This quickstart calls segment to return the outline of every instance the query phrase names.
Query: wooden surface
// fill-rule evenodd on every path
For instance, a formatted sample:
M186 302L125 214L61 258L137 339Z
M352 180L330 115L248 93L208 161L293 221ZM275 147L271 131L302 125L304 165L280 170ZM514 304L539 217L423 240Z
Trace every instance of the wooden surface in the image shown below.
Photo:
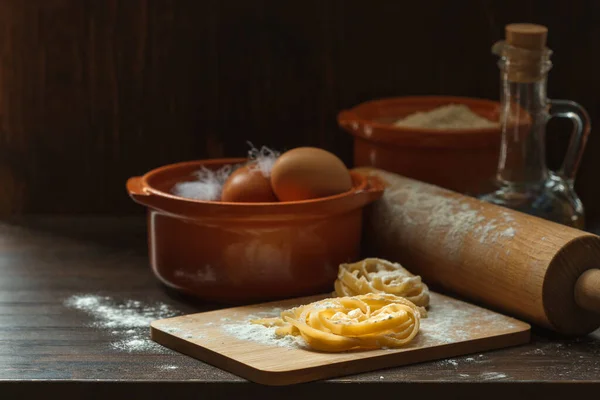
M434 360L444 359L528 343L530 339L530 325L525 323L455 299L432 292L428 317L422 319L419 334L406 347L394 349L332 353L312 351L308 349L283 347L273 343L267 344L236 337L233 331L241 329L257 316L272 317L278 316L281 311L323 299L327 296L317 296L231 308L215 311L174 317L151 322L151 336L155 341L169 348L229 371L254 382L277 386L308 382Z
M428 285L442 288L501 311L567 335L575 335L588 333L600 328L600 308L585 309L579 306L574 295L578 280L587 269L596 267L600 259L600 237L577 229L571 228L462 195L398 175L375 169L366 168L355 171L381 178L387 185L381 200L369 207L364 231L366 255L397 261L415 274L420 275ZM600 285L592 288L590 283L586 290L579 293L591 306L600 295Z
M592 78L600 68L596 39L600 34L600 2L593 0L535 0L513 1L469 0L457 2L442 0L415 1L309 0L177 0L1 0L0 13L0 212L122 213L143 212L127 198L123 188L126 179L163 164L190 159L245 155L247 140L281 149L303 145L323 146L351 163L352 143L349 136L336 127L335 113L365 100L387 96L428 94L463 95L498 99L499 73L490 47L504 36L505 23L526 21L544 24L549 28L548 44L555 52L547 90L550 97L572 99L584 105L591 114L593 128L576 185L592 223L600 217L600 195L596 176L599 166L600 139L594 128L598 122L600 81ZM548 135L549 161L557 167L568 142L569 127L553 121L552 126L563 129Z
M600 332L575 340L567 340L537 329L530 344L513 348L345 377L295 386L275 388L250 383L232 374L172 351L155 349L131 353L112 348L113 342L122 338L112 334L110 329L90 326L96 319L83 312L66 307L63 302L74 294L99 294L118 301L129 299L150 303L163 302L182 314L211 310L213 306L193 303L165 291L151 275L146 254L145 220L135 218L93 218L42 217L16 221L3 221L0 225L0 388L3 398L30 398L34 395L47 397L57 393L63 398L158 398L197 399L200 394L209 398L282 398L291 399L342 398L372 398L389 395L390 391L416 395L449 398L528 398L540 396L570 398L583 396L589 390L600 391Z

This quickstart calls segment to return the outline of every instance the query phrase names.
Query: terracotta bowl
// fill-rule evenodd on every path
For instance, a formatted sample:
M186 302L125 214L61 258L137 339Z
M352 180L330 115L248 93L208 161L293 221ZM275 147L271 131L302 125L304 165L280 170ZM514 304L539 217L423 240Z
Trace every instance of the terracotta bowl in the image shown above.
M366 102L338 114L338 123L345 130L354 136L354 163L355 167L370 166L386 170L463 193L478 194L491 190L498 163L501 135L500 128L453 130L441 130L395 127L392 122L418 111L427 111L443 105L452 104L466 104L473 112L497 122L500 114L500 103L488 100L462 97L421 96L382 99Z
M246 161L245 159L218 159L174 164L153 170L143 176L130 178L127 183L127 189L133 200L148 207L149 250L151 266L156 276L165 284L180 291L202 299L226 303L241 303L301 296L331 291L340 263L356 260L359 256L363 207L379 198L383 192L382 183L352 172L353 187L350 191L339 195L307 201L272 203L233 203L198 201L175 196L169 192L176 182L193 180L192 174L202 166L215 169L227 164L234 164Z

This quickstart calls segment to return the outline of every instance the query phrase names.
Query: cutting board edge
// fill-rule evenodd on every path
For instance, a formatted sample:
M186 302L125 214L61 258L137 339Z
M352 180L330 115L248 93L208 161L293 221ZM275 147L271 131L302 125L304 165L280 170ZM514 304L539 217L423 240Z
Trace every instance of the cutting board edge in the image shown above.
M530 329L518 331L508 334L502 335L503 342L492 344L490 338L498 339L494 337L489 337L478 339L468 342L456 343L422 349L418 352L400 352L369 359L370 367L362 366L368 363L353 363L351 360L325 366L333 372L323 372L324 367L310 367L303 371L306 375L319 370L318 374L309 379L295 379L274 383L256 382L274 386L278 386L308 382L371 372L444 359L512 347L529 343L530 339ZM439 354L442 349L444 354ZM402 357L402 361L397 360Z
M261 369L223 355L201 346L197 346L192 343L163 331L151 325L151 339L160 344L171 349L239 376L255 383L271 386L283 386L333 378L380 370L390 368L443 359L516 346L528 343L531 339L531 325L520 321L524 329L501 335L481 338L466 342L461 342L421 349L419 352L402 352L387 354L368 359L370 363L358 363L348 360L330 364L292 370L274 371ZM160 341L161 337L177 338L167 346Z

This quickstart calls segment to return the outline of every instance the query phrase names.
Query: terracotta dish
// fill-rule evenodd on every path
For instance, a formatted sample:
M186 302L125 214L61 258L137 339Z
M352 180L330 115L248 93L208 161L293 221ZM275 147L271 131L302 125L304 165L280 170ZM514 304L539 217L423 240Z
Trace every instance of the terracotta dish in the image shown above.
M451 104L465 104L474 112L493 121L498 121L500 110L500 103L488 100L462 97L422 96L390 98L366 102L338 114L338 123L345 130L354 136L354 163L356 167L371 166L437 185L463 193L478 194L491 190L498 163L501 135L501 129L495 127L479 129L447 130L398 127L392 124L397 120L419 111L428 111L441 106Z
M178 290L203 299L227 303L242 303L315 294L332 290L339 264L356 260L359 256L363 207L379 198L383 192L382 183L352 172L353 188L346 193L318 199L293 202L267 203L230 203L192 200L169 194L175 183L193 179L192 174L203 166L215 169L227 164L234 164L246 161L245 159L221 159L215 160L188 162L169 165L153 170L143 176L130 178L127 183L127 189L133 200L148 207L149 251L151 265L156 276L165 284Z

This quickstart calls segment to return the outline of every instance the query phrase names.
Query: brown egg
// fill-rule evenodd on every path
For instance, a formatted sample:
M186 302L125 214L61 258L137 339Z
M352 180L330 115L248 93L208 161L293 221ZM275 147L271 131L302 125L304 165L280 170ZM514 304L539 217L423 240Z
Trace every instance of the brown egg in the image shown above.
M339 194L350 190L352 186L352 181L349 171L341 160L333 154L325 150L311 147L301 147L286 152L280 156L274 164L271 173L271 183L273 190L280 201L297 201L318 198Z
M277 199L272 189L269 178L265 177L255 164L249 164L235 170L224 183L221 196L221 201L228 202L277 202Z

